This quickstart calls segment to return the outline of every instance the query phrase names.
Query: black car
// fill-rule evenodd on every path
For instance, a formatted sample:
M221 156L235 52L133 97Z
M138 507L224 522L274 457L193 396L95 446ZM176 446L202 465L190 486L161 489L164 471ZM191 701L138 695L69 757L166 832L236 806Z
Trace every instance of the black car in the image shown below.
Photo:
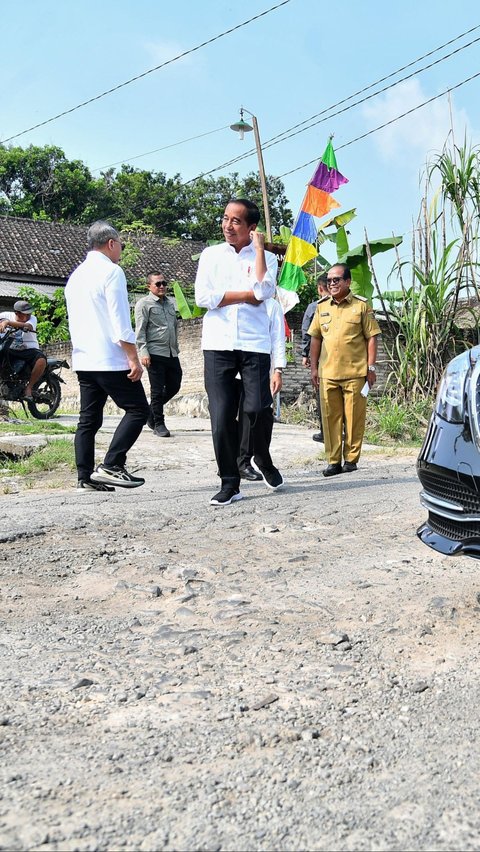
M437 396L435 407L417 463L417 473L423 488L420 497L421 503L428 511L428 520L419 527L417 534L424 543L441 554L451 555L464 554L480 559L480 346L476 346L451 360L444 373Z

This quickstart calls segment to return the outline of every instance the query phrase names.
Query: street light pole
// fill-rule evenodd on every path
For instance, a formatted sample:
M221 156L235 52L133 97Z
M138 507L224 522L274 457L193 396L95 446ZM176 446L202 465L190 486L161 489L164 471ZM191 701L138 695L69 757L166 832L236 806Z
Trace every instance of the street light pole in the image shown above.
M243 107L240 110L240 121L231 125L231 129L239 133L242 141L245 133L253 130L255 141L258 161L260 181L264 211L266 237L268 242L272 243L272 236L270 215L267 192L266 179L264 165L257 120L255 115ZM243 114L245 110L251 117L253 127L243 120Z

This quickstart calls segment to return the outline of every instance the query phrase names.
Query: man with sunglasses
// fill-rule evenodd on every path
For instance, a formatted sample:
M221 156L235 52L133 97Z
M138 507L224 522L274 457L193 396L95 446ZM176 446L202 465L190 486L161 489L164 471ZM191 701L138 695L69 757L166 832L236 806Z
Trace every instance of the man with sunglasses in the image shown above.
M372 308L365 298L352 294L350 290L351 276L349 268L344 264L336 264L327 271L328 295L319 301L314 317L308 331L311 338L310 353L312 385L319 387L326 452L329 464L322 474L327 477L356 471L364 434L366 411L366 398L361 391L367 382L370 389L376 381L377 336L381 333Z
M178 355L179 352L175 304L166 296L168 286L163 273L150 272L147 277L147 287L150 294L138 301L135 307L136 337L141 363L147 368L151 390L150 415L147 424L151 426L155 435L164 438L170 437L170 432L165 424L164 405L178 393L181 385L182 371Z
M141 380L143 369L138 356L131 322L125 274L119 265L123 247L117 231L106 221L97 221L89 228L87 236L88 253L86 258L71 275L66 285L65 292L72 345L72 367L77 373L80 389L80 415L75 438L75 450L79 491L113 491L115 487L132 488L143 485L145 480L130 473L125 468L127 453L138 438L149 416L149 407ZM103 412L108 396L125 413L114 433L103 463L95 467L95 437L103 422Z

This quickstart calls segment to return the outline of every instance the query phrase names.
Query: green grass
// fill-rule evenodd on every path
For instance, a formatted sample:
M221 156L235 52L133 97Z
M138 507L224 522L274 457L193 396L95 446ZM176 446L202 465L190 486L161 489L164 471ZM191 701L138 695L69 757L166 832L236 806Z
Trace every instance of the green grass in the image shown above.
M8 460L0 458L0 471L6 471L13 476L29 476L45 472L53 471L61 467L71 470L75 470L75 465L74 448L72 440L68 438L59 438L46 445L48 446L38 449L26 458L16 461Z
M72 433L76 431L76 426L65 426L54 421L45 421L26 419L19 418L18 421L0 421L0 435L5 434L27 435L32 434L51 434Z
M416 447L421 445L433 407L433 400L423 400L412 404L399 403L387 396L383 396L379 398L369 397L367 407L367 416L364 442L382 447L404 446L409 447ZM301 425L318 430L318 419L313 402L303 405L295 404L290 406L282 405L281 412L281 422L294 425Z

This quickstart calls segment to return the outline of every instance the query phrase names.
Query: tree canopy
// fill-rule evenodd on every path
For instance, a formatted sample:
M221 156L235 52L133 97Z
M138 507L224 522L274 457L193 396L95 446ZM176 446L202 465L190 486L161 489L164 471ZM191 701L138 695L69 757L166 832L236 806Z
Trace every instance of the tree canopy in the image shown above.
M54 146L5 147L0 145L0 214L62 222L86 224L100 218L107 219L120 229L144 227L160 236L207 241L219 235L221 219L225 205L230 197L247 197L263 208L259 174L253 172L242 178L236 173L216 178L210 176L185 184L178 173L170 178L163 172L140 170L124 163L118 171L111 169L94 178L87 166L79 160L68 160L61 148ZM282 181L278 177L267 176L267 186L273 232L278 233L281 225L292 225L292 218Z

